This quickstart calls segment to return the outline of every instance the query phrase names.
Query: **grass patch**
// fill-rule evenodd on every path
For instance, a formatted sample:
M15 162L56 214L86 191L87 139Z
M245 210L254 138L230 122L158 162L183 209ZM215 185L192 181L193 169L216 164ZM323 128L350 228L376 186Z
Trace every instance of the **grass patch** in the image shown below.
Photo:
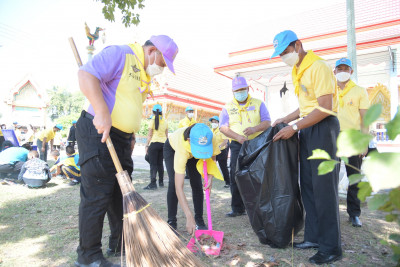
M66 181L55 177L46 188L38 189L30 189L22 185L0 184L0 266L72 266L76 258L76 249L79 238L78 226L79 186L68 186ZM303 251L287 249L273 249L268 246L260 244L249 223L248 217L225 218L225 213L230 212L230 190L223 187L225 183L215 179L211 197L214 230L225 231L225 238L224 243L228 248L216 259L201 258L208 266L262 266L269 261L279 261L280 266L291 266L293 252L293 266L298 266L302 263L306 266L311 266L308 262L308 258L314 254L315 250ZM334 266L393 266L391 249L379 243L379 239L386 238L392 233L400 233L398 226L394 223L389 223L384 220L384 216L378 211L371 212L363 205L361 218L363 222L363 228L355 228L350 225L346 211L345 200L341 200L340 207L342 239L342 244L344 255L343 260L336 262ZM152 206L162 218L167 219L167 206L166 199L168 179L164 180L166 187L153 191L142 190L149 182L149 170L135 170L133 179L136 189ZM185 231L186 218L179 207L178 212L178 231L188 240L189 238ZM103 232L103 252L108 246L108 237L110 233L106 216ZM193 211L190 185L185 179L185 190L190 206ZM295 241L303 241L303 232L300 232ZM120 258L109 258L113 262L118 263ZM204 204L204 218L206 222L206 209Z

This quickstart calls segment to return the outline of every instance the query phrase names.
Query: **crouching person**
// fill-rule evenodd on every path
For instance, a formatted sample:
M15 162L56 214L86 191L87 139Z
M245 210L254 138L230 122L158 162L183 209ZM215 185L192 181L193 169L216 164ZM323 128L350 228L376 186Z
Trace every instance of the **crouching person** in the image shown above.
M196 230L200 230L207 229L203 219L203 204L204 198L202 181L201 175L197 168L198 159L211 159L215 160L215 156L220 153L219 146L215 139L210 129L203 123L198 123L188 127L180 128L170 135L164 145L164 157L169 179L169 183L167 196L168 216L168 223L173 229L177 229L177 211L178 201L184 212L187 220L186 225L186 229L192 236ZM193 216L189 208L185 194L183 190L185 175L187 172L192 190L192 195L195 215ZM212 187L212 179L211 175L208 184L204 186L204 190Z
M67 146L66 149L67 158L64 159L60 161L57 165L57 170L55 174L52 175L54 176L58 176L56 175L63 174L67 179L71 180L70 181L69 185L72 186L80 183L81 181L81 177L80 168L78 165L79 158L79 154L75 153L75 150L73 146Z
M51 177L49 167L47 163L39 158L39 154L38 151L30 151L28 155L28 161L24 163L19 174L18 179L19 181L23 181L27 186L33 188L42 187L51 180Z

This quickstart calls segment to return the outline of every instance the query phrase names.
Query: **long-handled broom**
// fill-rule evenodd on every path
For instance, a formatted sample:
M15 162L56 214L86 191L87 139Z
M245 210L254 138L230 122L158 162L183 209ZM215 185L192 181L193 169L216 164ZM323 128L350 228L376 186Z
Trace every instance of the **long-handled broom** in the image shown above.
M206 266L190 252L176 234L172 231L170 227L156 212L150 205L140 194L136 192L128 173L123 170L110 137L108 137L106 142L117 172L116 176L123 196L123 209L124 213L123 232L123 237L125 246L126 262L126 266L143 266L156 267L160 266L171 267L186 266L191 267ZM82 65L80 58L73 39L69 37L69 41L79 66Z

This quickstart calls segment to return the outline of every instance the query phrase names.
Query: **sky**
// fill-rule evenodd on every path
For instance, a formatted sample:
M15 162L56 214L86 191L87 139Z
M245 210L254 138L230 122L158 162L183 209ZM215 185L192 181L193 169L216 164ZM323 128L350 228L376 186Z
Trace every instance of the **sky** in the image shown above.
M192 63L207 68L212 68L225 63L229 52L247 48L252 39L260 40L265 44L271 44L275 33L271 32L268 23L272 21L278 25L280 20L300 13L332 5L346 0L282 0L278 1L266 0L205 0L201 1L185 0L144 0L144 9L138 10L141 22L138 26L124 27L117 12L115 22L106 21L101 11L102 4L94 0L0 0L0 90L1 98L28 74L45 90L55 86L64 87L72 91L78 90L77 73L77 65L68 42L68 37L73 37L83 62L87 62L87 40L84 25L86 21L92 33L97 26L105 28L106 40L104 45L100 39L95 42L96 52L109 45L138 42L143 44L151 35L166 34L173 38L179 47L179 56ZM254 42L254 46L262 44Z

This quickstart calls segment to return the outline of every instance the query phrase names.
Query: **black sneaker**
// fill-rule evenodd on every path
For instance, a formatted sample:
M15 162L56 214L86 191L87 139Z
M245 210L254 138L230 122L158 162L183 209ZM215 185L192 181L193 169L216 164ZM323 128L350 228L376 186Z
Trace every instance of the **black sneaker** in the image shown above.
M156 184L151 183L142 189L146 190L156 190L157 188L157 184Z
M199 220L197 220L196 223L196 230L206 230L208 229L205 224L203 219Z
M230 186L231 185L228 184L224 185L224 188L229 188Z
M163 182L159 182L159 187L164 187L164 183Z
M122 267L118 264L114 264L110 262L105 259L102 259L95 261L89 264L83 264L77 261L74 263L76 267Z

